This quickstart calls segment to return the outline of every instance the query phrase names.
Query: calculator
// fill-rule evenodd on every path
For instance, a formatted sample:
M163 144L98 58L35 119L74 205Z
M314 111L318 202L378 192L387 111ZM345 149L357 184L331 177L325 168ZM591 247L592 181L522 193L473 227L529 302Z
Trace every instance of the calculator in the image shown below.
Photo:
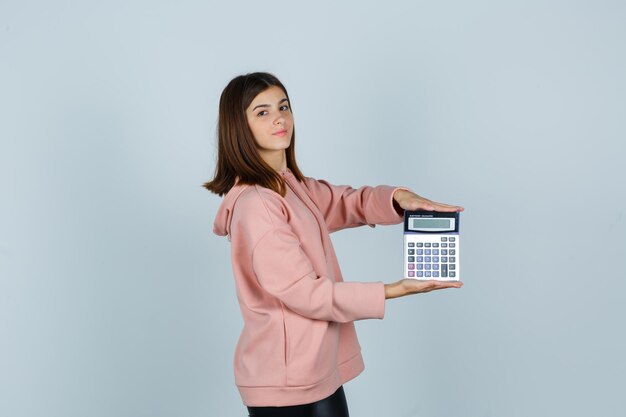
M460 248L459 223L459 212L411 211L405 211L404 218L404 277L413 279L426 280L456 281L460 279L460 271L459 252Z

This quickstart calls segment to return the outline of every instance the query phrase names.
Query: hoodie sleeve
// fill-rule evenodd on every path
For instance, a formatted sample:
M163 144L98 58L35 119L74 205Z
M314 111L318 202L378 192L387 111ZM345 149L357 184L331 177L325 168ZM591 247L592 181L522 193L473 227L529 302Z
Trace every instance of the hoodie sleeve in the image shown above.
M384 317L385 301L385 291L383 282L335 282L325 276L317 276L310 261L302 249L299 241L287 223L277 224L258 241L253 250L253 269L261 287L284 303L287 307L300 315L315 319L343 323L363 319Z
M311 178L305 178L305 184L310 193L313 200L323 215L330 232L366 224L373 227L374 225L397 224L403 221L403 211L394 207L393 194L396 190L410 190L404 187L395 187L383 185L374 187L370 186L365 186L355 189L347 185L335 186L323 180L318 180Z

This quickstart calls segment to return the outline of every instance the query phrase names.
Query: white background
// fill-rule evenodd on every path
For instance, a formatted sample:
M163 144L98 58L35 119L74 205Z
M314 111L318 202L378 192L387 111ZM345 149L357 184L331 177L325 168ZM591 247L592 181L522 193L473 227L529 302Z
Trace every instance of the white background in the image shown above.
M626 101L626 6L621 1L398 1L304 2L116 1L1 1L0 11L0 416L17 417L247 416L234 383L231 357L242 325L231 272L228 241L212 234L212 221L221 199L200 187L213 174L218 95L233 76L252 71L272 71L290 92L296 122L298 162L305 174L338 184L403 185L435 200L462 205L464 288L388 301L385 319L357 322L367 371L345 386L351 416L623 416L626 367L625 302L624 152ZM402 227L398 226L346 230L332 235L346 280L393 282L402 277Z

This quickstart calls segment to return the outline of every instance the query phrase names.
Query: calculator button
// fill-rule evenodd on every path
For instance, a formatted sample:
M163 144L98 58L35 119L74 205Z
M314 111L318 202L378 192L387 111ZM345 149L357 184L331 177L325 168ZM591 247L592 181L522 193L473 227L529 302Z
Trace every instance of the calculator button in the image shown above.
M440 277L439 276L439 272L437 271L433 271L432 276L436 278Z
M423 255L423 249L417 249L417 255Z
M433 270L439 270L439 264L433 264L432 267Z
M448 265L447 264L443 264L442 263L441 268L442 273L447 273L448 269Z
M455 243L450 243L449 246L449 248L455 248Z
M408 251L408 255L414 255L415 251L414 249L409 249Z
M408 262L415 262L415 257L413 256L408 256Z
M425 247L428 248L432 247L431 246L431 243L425 243Z
M449 255L455 255L456 250L455 252L455 250L450 250L449 253Z
M408 247L414 247L415 245L415 243L413 242L409 242L408 245Z
M430 271L426 271L425 273L425 277L431 277L431 273Z
M456 276L455 271L454 273L453 271L449 273L449 277L452 278L454 278Z
M437 243L433 243L432 246L434 248L438 248L439 246L439 244Z
M413 263L409 264L408 265L408 269L411 270L415 269L415 264L411 264Z
M441 255L446 255L448 254L448 250L446 249L442 249L441 251Z
M441 248L447 248L448 246L448 244L446 243L442 243L441 246Z
M451 263L457 262L456 261L455 257L450 257L449 260Z
M422 242L418 242L417 245L418 248L423 247L423 243Z
M426 256L425 258L425 262L430 263L428 262L432 262L431 259L431 257L430 256Z
M417 262L423 262L424 258L423 256L418 256L417 258Z
M416 264L417 270L422 270L424 269L424 265L422 264L417 264L417 266Z
M441 237L441 241L443 242L447 242L448 238L447 240L447 237Z
M448 258L446 257L441 257L441 262L443 263L448 262Z
M431 264L424 264L424 269L427 270L431 270Z
M451 271L456 269L456 265L454 264L450 264L449 266L449 270L451 270Z
M408 277L414 277L415 275L415 271L408 271Z
M434 256L433 258L432 256L432 262L437 263L439 263L439 258L438 256Z
M431 249L425 249L424 252L425 250L424 254L427 255L431 255Z
M417 271L417 277L423 277L423 273L424 275L423 271Z
M439 255L439 250L437 249L433 249L432 252L433 255Z
M455 242L455 237L450 237L449 240L451 242Z
M441 273L441 277L445 278L449 277L448 276L447 270L446 272L442 271Z

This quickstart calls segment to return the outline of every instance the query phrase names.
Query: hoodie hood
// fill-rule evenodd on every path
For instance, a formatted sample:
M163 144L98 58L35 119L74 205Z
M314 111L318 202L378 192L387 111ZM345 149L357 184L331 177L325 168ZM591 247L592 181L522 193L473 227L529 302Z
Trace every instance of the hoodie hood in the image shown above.
M230 234L230 229L234 205L241 194L249 185L234 185L231 189L225 196L218 210L214 221L213 232L217 235L222 236L226 236Z
M230 228L232 217L233 208L241 194L249 185L243 184L239 184L238 179L235 184L224 197L224 198L219 208L215 218L213 231L216 235L223 236L230 235ZM280 171L281 176L287 181L295 179L294 175L288 167L285 171Z

